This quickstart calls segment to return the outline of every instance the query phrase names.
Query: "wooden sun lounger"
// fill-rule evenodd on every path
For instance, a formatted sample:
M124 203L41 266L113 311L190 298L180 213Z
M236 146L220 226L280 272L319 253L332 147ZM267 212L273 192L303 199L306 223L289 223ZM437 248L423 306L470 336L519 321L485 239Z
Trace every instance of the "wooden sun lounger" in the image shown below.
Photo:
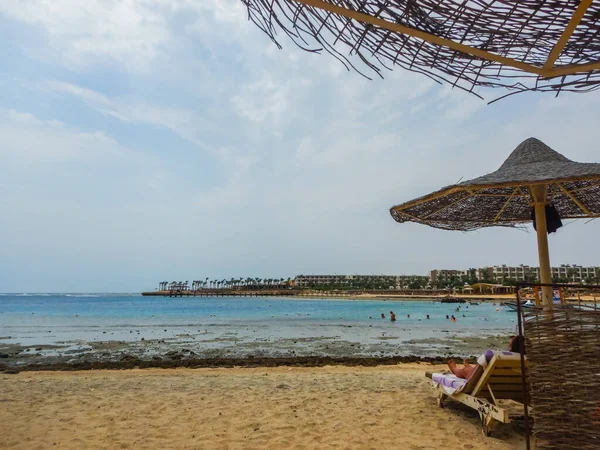
M445 399L449 398L462 403L478 411L482 422L482 432L489 437L494 426L499 422L506 423L510 422L508 411L499 405L499 400L513 400L520 403L524 402L522 379L521 363L519 354L507 355L495 354L484 371L483 366L478 366L475 372L468 381L461 392L449 396L440 384L436 386L438 396L437 403L443 409ZM427 378L432 378L432 373L426 372Z

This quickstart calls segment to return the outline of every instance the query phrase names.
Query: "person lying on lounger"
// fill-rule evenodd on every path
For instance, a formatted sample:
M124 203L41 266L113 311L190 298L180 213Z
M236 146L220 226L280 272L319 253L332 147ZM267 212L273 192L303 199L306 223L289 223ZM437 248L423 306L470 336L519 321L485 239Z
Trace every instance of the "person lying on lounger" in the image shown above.
M455 376L468 380L473 374L477 368L477 364L472 365L465 359L463 362L463 368L457 366L453 359L448 360L448 365L451 371ZM511 352L516 353L524 353L524 336L511 336L508 347Z

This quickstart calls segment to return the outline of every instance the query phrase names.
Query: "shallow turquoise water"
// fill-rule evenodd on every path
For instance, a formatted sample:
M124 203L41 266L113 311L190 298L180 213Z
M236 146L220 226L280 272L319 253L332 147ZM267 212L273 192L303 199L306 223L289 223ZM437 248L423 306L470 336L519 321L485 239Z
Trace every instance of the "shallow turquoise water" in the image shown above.
M0 335L5 343L18 343L22 345L44 344L71 341L116 340L134 340L144 333L154 339L168 338L191 332L210 332L219 336L252 334L253 338L273 339L284 338L334 337L356 342L363 342L384 336L396 336L400 339L439 337L441 332L460 335L496 334L514 332L517 315L491 304L467 305L447 304L431 301L309 299L266 297L143 297L138 295L106 294L0 294ZM397 321L393 323L389 320L389 311L395 311ZM446 319L447 315L456 315L456 323ZM379 318L383 312L387 319Z

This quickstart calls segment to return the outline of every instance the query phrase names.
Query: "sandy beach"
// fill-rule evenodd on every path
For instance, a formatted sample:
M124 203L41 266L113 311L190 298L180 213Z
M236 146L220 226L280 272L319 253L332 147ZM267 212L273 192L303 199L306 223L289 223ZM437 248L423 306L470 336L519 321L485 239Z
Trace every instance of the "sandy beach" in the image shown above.
M499 426L491 439L481 434L477 415L471 410L449 402L445 409L437 408L430 382L424 376L424 371L443 368L426 364L402 364L397 366L300 368L296 367L205 369L156 369L109 371L51 372L25 372L14 375L0 375L0 449L44 449L48 448L85 449L139 448L146 449L282 449L286 448L309 449L345 448L368 449L525 449L522 422Z

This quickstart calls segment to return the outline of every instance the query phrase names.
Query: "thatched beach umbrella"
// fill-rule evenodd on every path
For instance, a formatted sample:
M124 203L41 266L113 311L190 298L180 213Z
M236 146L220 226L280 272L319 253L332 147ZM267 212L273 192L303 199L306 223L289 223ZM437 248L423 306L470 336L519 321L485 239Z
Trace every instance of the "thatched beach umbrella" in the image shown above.
M552 283L551 276L547 235L561 226L560 219L591 218L600 217L600 163L582 163L571 161L535 138L529 138L519 145L497 171L474 179L446 187L438 191L391 208L390 213L395 220L401 223L411 221L442 229L468 231L485 227L500 226L517 226L533 221L537 232L541 283ZM544 287L542 293L544 306L552 306L551 287Z
M315 52L326 51L350 68L356 69L349 57L354 56L377 74L396 66L428 76L438 82L447 82L470 91L477 86L505 87L514 90L588 91L600 87L600 2L591 0L566 0L558 1L536 0L256 0L240 0L247 6L249 18L278 45L278 33L285 34L303 49Z

